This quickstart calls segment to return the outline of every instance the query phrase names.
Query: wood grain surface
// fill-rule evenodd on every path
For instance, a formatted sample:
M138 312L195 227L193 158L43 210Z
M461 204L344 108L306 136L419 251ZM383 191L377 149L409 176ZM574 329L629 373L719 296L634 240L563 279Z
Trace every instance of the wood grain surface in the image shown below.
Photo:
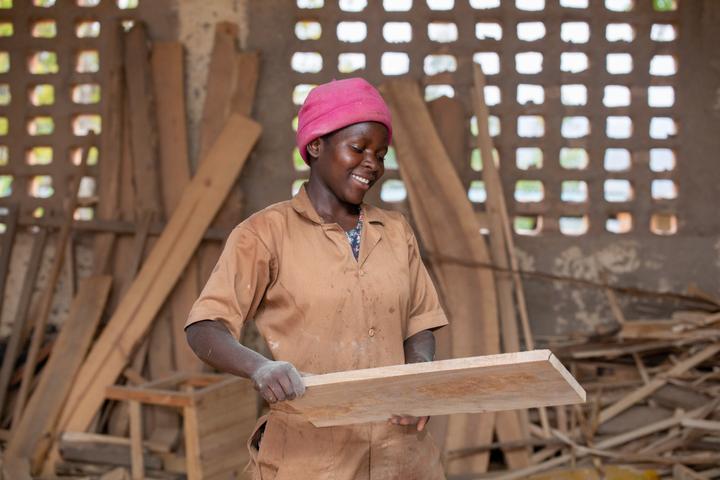
M393 413L418 416L515 410L515 409L581 403L585 402L585 392L565 368L549 350L530 351L473 357L334 373L303 378L308 390L303 398L290 402L288 406L304 415L316 426L332 426L387 420Z

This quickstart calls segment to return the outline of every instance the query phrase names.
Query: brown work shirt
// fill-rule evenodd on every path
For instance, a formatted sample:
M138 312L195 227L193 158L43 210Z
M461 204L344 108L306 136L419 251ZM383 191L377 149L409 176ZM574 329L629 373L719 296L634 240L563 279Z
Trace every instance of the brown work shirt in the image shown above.
M358 260L354 258L346 234L338 224L323 223L303 188L292 200L273 205L251 216L232 231L217 265L190 313L187 325L207 319L221 321L237 339L246 321L253 318L275 359L291 362L301 372L316 374L400 364L405 363L403 341L418 332L447 325L447 319L441 308L435 288L421 260L416 240L409 225L401 214L362 204L364 219ZM427 432L417 433L414 426L396 426L382 422L343 427L315 428L299 415L283 412L281 403L270 412L259 453L254 451L254 476L263 480L302 479L366 480L395 479L435 480L444 478L437 450Z

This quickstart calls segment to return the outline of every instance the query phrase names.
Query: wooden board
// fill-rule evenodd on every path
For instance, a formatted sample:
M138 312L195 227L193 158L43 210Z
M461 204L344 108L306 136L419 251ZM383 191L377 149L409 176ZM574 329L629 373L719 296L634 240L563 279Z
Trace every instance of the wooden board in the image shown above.
M450 160L458 174L461 178L466 177L470 167L469 158L470 158L466 115L461 101L455 98L443 96L428 103L427 106L436 129Z
M87 434L76 432L67 432L60 437L60 447L65 461L85 462L93 464L103 464L130 467L131 463L131 439L124 437L116 437L107 435ZM157 470L162 469L162 459L148 450L147 442L143 451L144 455L143 462L146 467Z
M5 292L5 288L11 260L18 220L18 207L14 205L7 207L7 215L1 217L5 230L1 236L0 255L0 312L4 304Z
M4 418L3 414L8 387L16 362L24 341L26 326L29 318L28 314L31 305L32 297L43 256L48 233L47 228L41 228L38 233L34 234L33 243L25 274L15 317L13 322L11 335L7 342L0 369L0 417Z
M259 56L253 52L243 53L238 52L238 26L230 22L218 22L215 27L214 43L209 65L206 86L206 93L200 130L200 162L204 157L204 153L215 140L226 119L233 113L250 116L259 74ZM242 211L242 192L236 184L229 193L223 205L213 221L213 227L231 229L241 221ZM200 287L204 286L222 251L222 245L215 243L206 243L201 246L198 256L198 282Z
M40 352L46 332L46 327L51 311L55 290L62 268L67 245L70 237L73 217L78 201L77 192L86 168L90 142L94 141L94 135L90 134L88 139L81 164L70 184L68 197L64 203L64 221L56 240L55 254L47 282L40 298L37 315L33 327L33 331L27 355L21 383L15 402L12 422L13 430L20 420L30 394L36 366L40 360Z
M623 397L611 405L606 407L599 413L598 422L603 423L607 421L629 408L636 403L648 397L668 383L669 379L684 373L716 355L720 350L720 343L714 343L707 346L698 352L676 364L666 372L657 375L648 383Z
M39 382L14 430L13 435L5 453L5 462L24 457L30 459L34 472L40 467L49 446L60 413L74 377L78 370L90 345L105 305L111 285L111 276L91 276L83 281L71 305L69 314L54 345L52 353L40 376Z
M134 350L147 333L153 320L200 242L205 230L225 198L259 136L261 128L257 123L238 115L233 115L193 179L186 188L176 210L139 273L91 351L76 378L60 423L60 431L83 431L88 427L105 399L105 387L113 384L129 361ZM57 460L60 456L54 451L49 462Z
M111 31L107 38L107 50L103 57L105 79L103 122L100 140L100 150L102 157L99 170L98 203L96 210L96 218L102 220L113 220L118 218L118 209L120 184L119 180L123 148L123 109L125 105L123 82L124 35L122 26L118 23L108 25ZM95 235L93 251L93 274L97 275L110 273L111 267L112 253L115 240L115 234L104 232Z
M232 104L238 73L238 63L234 60L237 53L238 35L238 26L231 22L218 22L215 26L215 32L212 52L207 70L206 91L200 128L200 149L199 156L202 161L222 129L225 119L231 114Z
M302 413L317 427L388 420L393 413L419 416L504 411L524 408L581 403L585 402L585 392L549 349L533 351L501 354L333 373L303 378L307 388L305 396L289 403L292 408Z
M464 173L464 164L468 164L467 159L468 146L469 146L467 129L465 128L466 120L463 105L456 99L452 99L444 96L426 104L436 129L449 158L460 176ZM449 417L443 416L435 419L428 424L428 430L435 440L440 451L447 455L445 447L449 423ZM449 332L443 332L444 329L436 333L436 359L442 359L453 358L451 351L450 337Z
M157 130L154 112L155 108L154 101L152 73L147 30L143 23L138 23L127 33L125 55L125 71L130 123L130 143L133 161L136 210L138 218L147 212L157 219L162 215L162 204L160 199L157 154Z
M162 198L167 215L172 215L179 202L183 190L190 181L190 166L188 154L187 124L184 100L185 90L184 82L183 49L179 42L155 42L151 61L153 69L154 91L157 104L157 120L159 139L159 153L162 187ZM172 318L173 350L175 369L182 372L201 372L203 365L186 343L183 327L198 291L198 268L197 259L193 257L188 264L185 271L176 285L168 302Z
M443 336L448 335L452 357L467 357L500 353L497 303L492 272L474 267L471 262L487 264L490 260L484 238L480 235L480 226L461 182L453 167L433 124L417 83L407 80L395 80L382 86L381 91L390 105L393 117L394 143L402 177L409 195L410 205L415 223L450 321L450 327L438 331L439 345L443 344ZM445 447L449 451L472 445L482 445L492 442L496 415L489 413L481 415L456 415L449 418ZM448 465L448 473L455 474L473 472L480 473L487 469L489 454L485 452L474 456L455 460Z
M186 425L186 443L188 462L188 480L224 480L230 478L241 480L249 480L252 474L244 469L250 459L245 443L252 433L256 420L256 397L251 382L243 379L232 378L206 388L195 394L193 400L193 414L185 419L187 423L194 422L193 426Z
M523 286L518 275L512 276L506 271L513 265L513 270L517 270L517 263L501 179L493 158L493 145L489 127L489 113L484 96L484 77L479 65L474 65L474 88L472 92L474 112L476 117L478 132L476 140L483 162L482 175L487 194L485 206L489 224L489 235L490 251L493 264L500 269L494 272L500 319L502 346L502 351L507 352L521 351L517 326L517 312L526 327L525 332L525 349L530 350L535 349L528 323ZM504 413L498 416L496 431L501 442L511 442L529 438L529 418L527 410L514 413ZM526 467L530 464L529 451L505 452L508 466L512 469ZM539 413L546 436L550 434L546 411L542 408ZM517 300L517 311L516 311L514 293ZM517 419L513 419L512 415L517 415Z

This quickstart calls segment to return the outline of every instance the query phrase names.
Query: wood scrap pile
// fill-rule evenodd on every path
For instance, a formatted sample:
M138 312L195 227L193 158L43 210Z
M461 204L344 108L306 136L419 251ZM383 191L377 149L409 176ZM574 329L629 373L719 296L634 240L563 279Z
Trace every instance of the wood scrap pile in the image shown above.
M720 478L720 425L719 390L720 314L685 312L666 322L624 322L617 335L601 347L583 344L568 349L550 345L584 387L593 393L586 406L456 416L432 420L430 425L443 450L448 478L462 479L485 478L511 479L536 478ZM450 155L463 150L467 139L462 136L464 117L461 104L449 98L426 106L417 84L407 80L390 81L381 88L393 111L394 141L416 228L451 322L449 331L440 333L439 354L446 358L528 350L534 348L500 177L492 159L492 143L488 129L488 110L483 98L484 76L476 64L473 105L478 124L478 144L483 162L483 176L487 190L486 211L477 216L472 210ZM615 316L623 316L610 290L609 295ZM487 239L480 234L480 225L489 231ZM502 452L502 457L490 459L493 451ZM623 470L624 464L637 469Z
M610 464L632 464L642 468L653 468L661 478L720 478L720 392L720 333L717 329L720 319L720 314L701 311L678 311L671 318L664 320L626 320L619 316L617 332L613 335L587 342L562 345L553 348L588 392L588 403L585 408L556 409L552 439L562 442L563 454L535 467L547 469L574 462L598 466Z
M107 58L102 133L83 144L84 157L71 188L72 195L54 214L55 221L32 225L33 243L11 336L7 342L0 371L0 418L2 422L2 470L7 479L19 480L56 474L87 478L130 478L130 464L146 467L132 470L132 478L200 478L198 439L210 433L189 427L201 412L193 402L201 388L211 391L203 402L212 403L219 393L205 381L187 380L182 386L186 401L181 405L151 402L143 409L135 397L125 401L108 401L107 388L119 384L147 391L150 400L157 383L178 373L200 375L203 367L187 346L182 329L191 305L220 253L222 241L243 213L235 182L262 129L249 118L258 76L258 54L238 52L237 26L218 23L208 78L198 168L192 173L187 147L183 51L181 43L151 42L144 25L138 22L127 32L118 23ZM47 327L59 277L71 259L68 243L81 233L92 243L93 265L77 286L68 315L61 320L58 334L49 336ZM80 223L73 219L79 182L93 146L101 152L96 219ZM0 286L4 289L17 219L17 210L10 208L0 258ZM55 243L50 272L36 306L31 303L46 245ZM228 430L221 430L241 456L245 449ZM214 475L226 474L238 466L220 463ZM255 394L242 387L242 394L254 406ZM239 409L254 422L256 410Z

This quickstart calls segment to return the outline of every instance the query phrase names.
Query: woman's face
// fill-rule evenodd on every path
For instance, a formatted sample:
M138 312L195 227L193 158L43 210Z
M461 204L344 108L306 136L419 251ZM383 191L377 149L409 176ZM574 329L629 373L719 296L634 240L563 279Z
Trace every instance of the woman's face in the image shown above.
M322 139L316 139L308 145L311 173L311 178L315 177L331 190L340 201L357 205L361 204L366 193L384 174L384 158L388 148L388 130L383 124L375 122L362 122L343 128Z

